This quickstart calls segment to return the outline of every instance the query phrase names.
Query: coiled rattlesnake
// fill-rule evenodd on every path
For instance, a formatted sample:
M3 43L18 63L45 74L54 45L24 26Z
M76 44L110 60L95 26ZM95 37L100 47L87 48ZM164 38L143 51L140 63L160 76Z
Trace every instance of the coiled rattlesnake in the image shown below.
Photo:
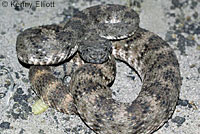
M57 25L42 26L33 29L40 29L39 31L30 29L19 35L17 42L17 51L19 59L26 63L40 65L54 64L63 61L67 58L73 58L70 62L77 64L78 68L72 75L69 87L64 86L61 81L54 76L48 66L31 66L29 76L31 82L37 93L46 103L64 113L78 113L85 123L97 133L102 134L141 134L143 133L148 134L153 132L165 123L171 116L175 108L178 97L181 84L181 80L178 61L175 54L170 46L158 36L153 33L139 27L139 17L134 11L124 6L111 5L100 5L88 8L84 10L67 22L65 26ZM112 93L109 87L112 83L115 77L116 70L114 57L126 63L137 71L143 83L141 91L136 99L131 103L124 103L116 101L112 97ZM121 13L124 18L129 18L127 22L119 16ZM98 43L101 38L100 45L95 46L95 39ZM108 45L101 43L102 39ZM79 54L75 53L78 48ZM73 26L81 26L77 28ZM81 41L76 41L80 38ZM30 33L28 36L26 32Z

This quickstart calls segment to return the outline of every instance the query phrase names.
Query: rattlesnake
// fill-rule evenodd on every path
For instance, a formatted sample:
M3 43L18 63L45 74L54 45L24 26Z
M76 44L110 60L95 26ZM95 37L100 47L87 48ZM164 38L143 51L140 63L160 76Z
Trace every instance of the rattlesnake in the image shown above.
M165 123L171 116L175 108L178 99L181 82L179 64L175 54L170 46L158 36L153 33L139 27L139 17L133 10L120 5L110 5L99 5L85 9L78 14L64 25L54 25L42 26L26 30L19 35L17 39L17 52L19 60L26 63L39 65L48 64L54 64L63 61L67 58L72 63L77 65L77 69L72 73L72 77L69 86L64 86L63 83L52 74L50 67L46 66L30 66L29 78L37 94L49 105L65 113L73 113L78 114L87 125L97 133L102 134L141 134L143 133L148 134L153 132ZM136 99L131 103L125 103L119 102L113 99L111 90L109 88L112 84L114 80L116 72L115 61L113 56L117 59L121 60L137 71L143 83L141 91ZM95 43L95 39L105 40L102 38L106 38L105 41L108 47L105 49L103 44L98 45L94 47L89 43ZM57 44L59 48L46 48L40 44L45 45L48 43ZM122 17L129 18L127 22L116 15L123 13ZM78 28L73 28L72 24L76 26L77 24L82 25ZM32 29L40 29L40 32L32 32ZM81 41L77 41L77 38L82 36ZM108 29L113 25L115 29ZM27 32L30 34L27 39ZM62 51L65 47L67 51ZM47 31L43 32L41 37L41 31ZM48 58L47 53L51 55ZM131 31L127 30L132 27ZM93 54L98 51L97 55ZM48 36L50 32L52 36ZM113 35L118 30L117 34ZM59 47L64 45L64 48ZM78 50L79 53L74 53ZM87 30L88 27L92 29ZM54 59L49 60L50 57Z

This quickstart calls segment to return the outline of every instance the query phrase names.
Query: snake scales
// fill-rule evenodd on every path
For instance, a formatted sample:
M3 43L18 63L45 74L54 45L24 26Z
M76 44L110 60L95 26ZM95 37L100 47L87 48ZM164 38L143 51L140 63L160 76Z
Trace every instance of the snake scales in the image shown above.
M41 26L28 29L21 33L17 39L17 52L19 60L28 64L32 64L30 68L29 78L34 89L39 96L49 105L64 113L78 114L89 127L97 133L102 134L148 134L152 133L164 124L171 116L175 108L178 99L181 82L179 64L175 54L170 46L158 36L153 33L139 27L139 17L135 11L124 6L108 4L110 5L100 5L88 8L75 15L74 17L64 24ZM142 88L137 98L132 103L124 103L116 101L112 97L112 92L109 88L112 84L114 80L116 72L116 66L114 58L124 62L137 71L143 83ZM72 77L69 86L65 86L62 81L54 76L49 66L39 66L42 65L61 64L64 60L77 66L75 71L72 73Z

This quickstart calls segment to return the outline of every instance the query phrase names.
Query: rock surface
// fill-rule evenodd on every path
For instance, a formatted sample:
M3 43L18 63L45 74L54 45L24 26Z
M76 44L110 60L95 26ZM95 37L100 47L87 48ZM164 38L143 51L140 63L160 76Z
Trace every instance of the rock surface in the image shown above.
M28 1L16 0L11 1L5 0L0 2L0 87L0 134L51 134L55 133L68 134L94 134L80 119L78 116L72 115L67 115L57 112L53 109L49 109L45 112L39 115L33 115L31 112L31 106L34 102L36 97L34 93L30 88L30 84L28 78L28 68L23 67L19 62L16 56L15 46L17 35L24 29L35 26L62 22L68 19L77 11L93 5L108 3L106 0L85 0L67 1L63 0L51 1L41 1L37 2L33 0ZM185 0L181 1L177 0L172 0L168 1L162 0L153 0L149 1L137 0L129 0L125 1L121 0L110 0L109 3L128 5L137 11L140 15L140 26L149 30L157 34L167 41L175 51L179 60L182 78L183 79L181 88L180 99L172 119L154 134L199 134L200 130L200 73L200 4L199 0ZM139 92L141 84L138 77L131 69L121 62L117 62L117 77L113 87L113 98L122 101L129 101L134 99ZM54 72L59 76L60 72Z

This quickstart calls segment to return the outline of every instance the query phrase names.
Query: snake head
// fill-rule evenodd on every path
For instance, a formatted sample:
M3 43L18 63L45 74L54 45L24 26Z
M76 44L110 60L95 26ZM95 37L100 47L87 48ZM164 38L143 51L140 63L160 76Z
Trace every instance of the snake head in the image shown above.
M102 38L99 36L92 36L92 38L84 38L79 44L78 52L79 52L81 58L86 62L90 63L99 64L103 63L107 61L112 51L112 45L110 41L106 39Z

